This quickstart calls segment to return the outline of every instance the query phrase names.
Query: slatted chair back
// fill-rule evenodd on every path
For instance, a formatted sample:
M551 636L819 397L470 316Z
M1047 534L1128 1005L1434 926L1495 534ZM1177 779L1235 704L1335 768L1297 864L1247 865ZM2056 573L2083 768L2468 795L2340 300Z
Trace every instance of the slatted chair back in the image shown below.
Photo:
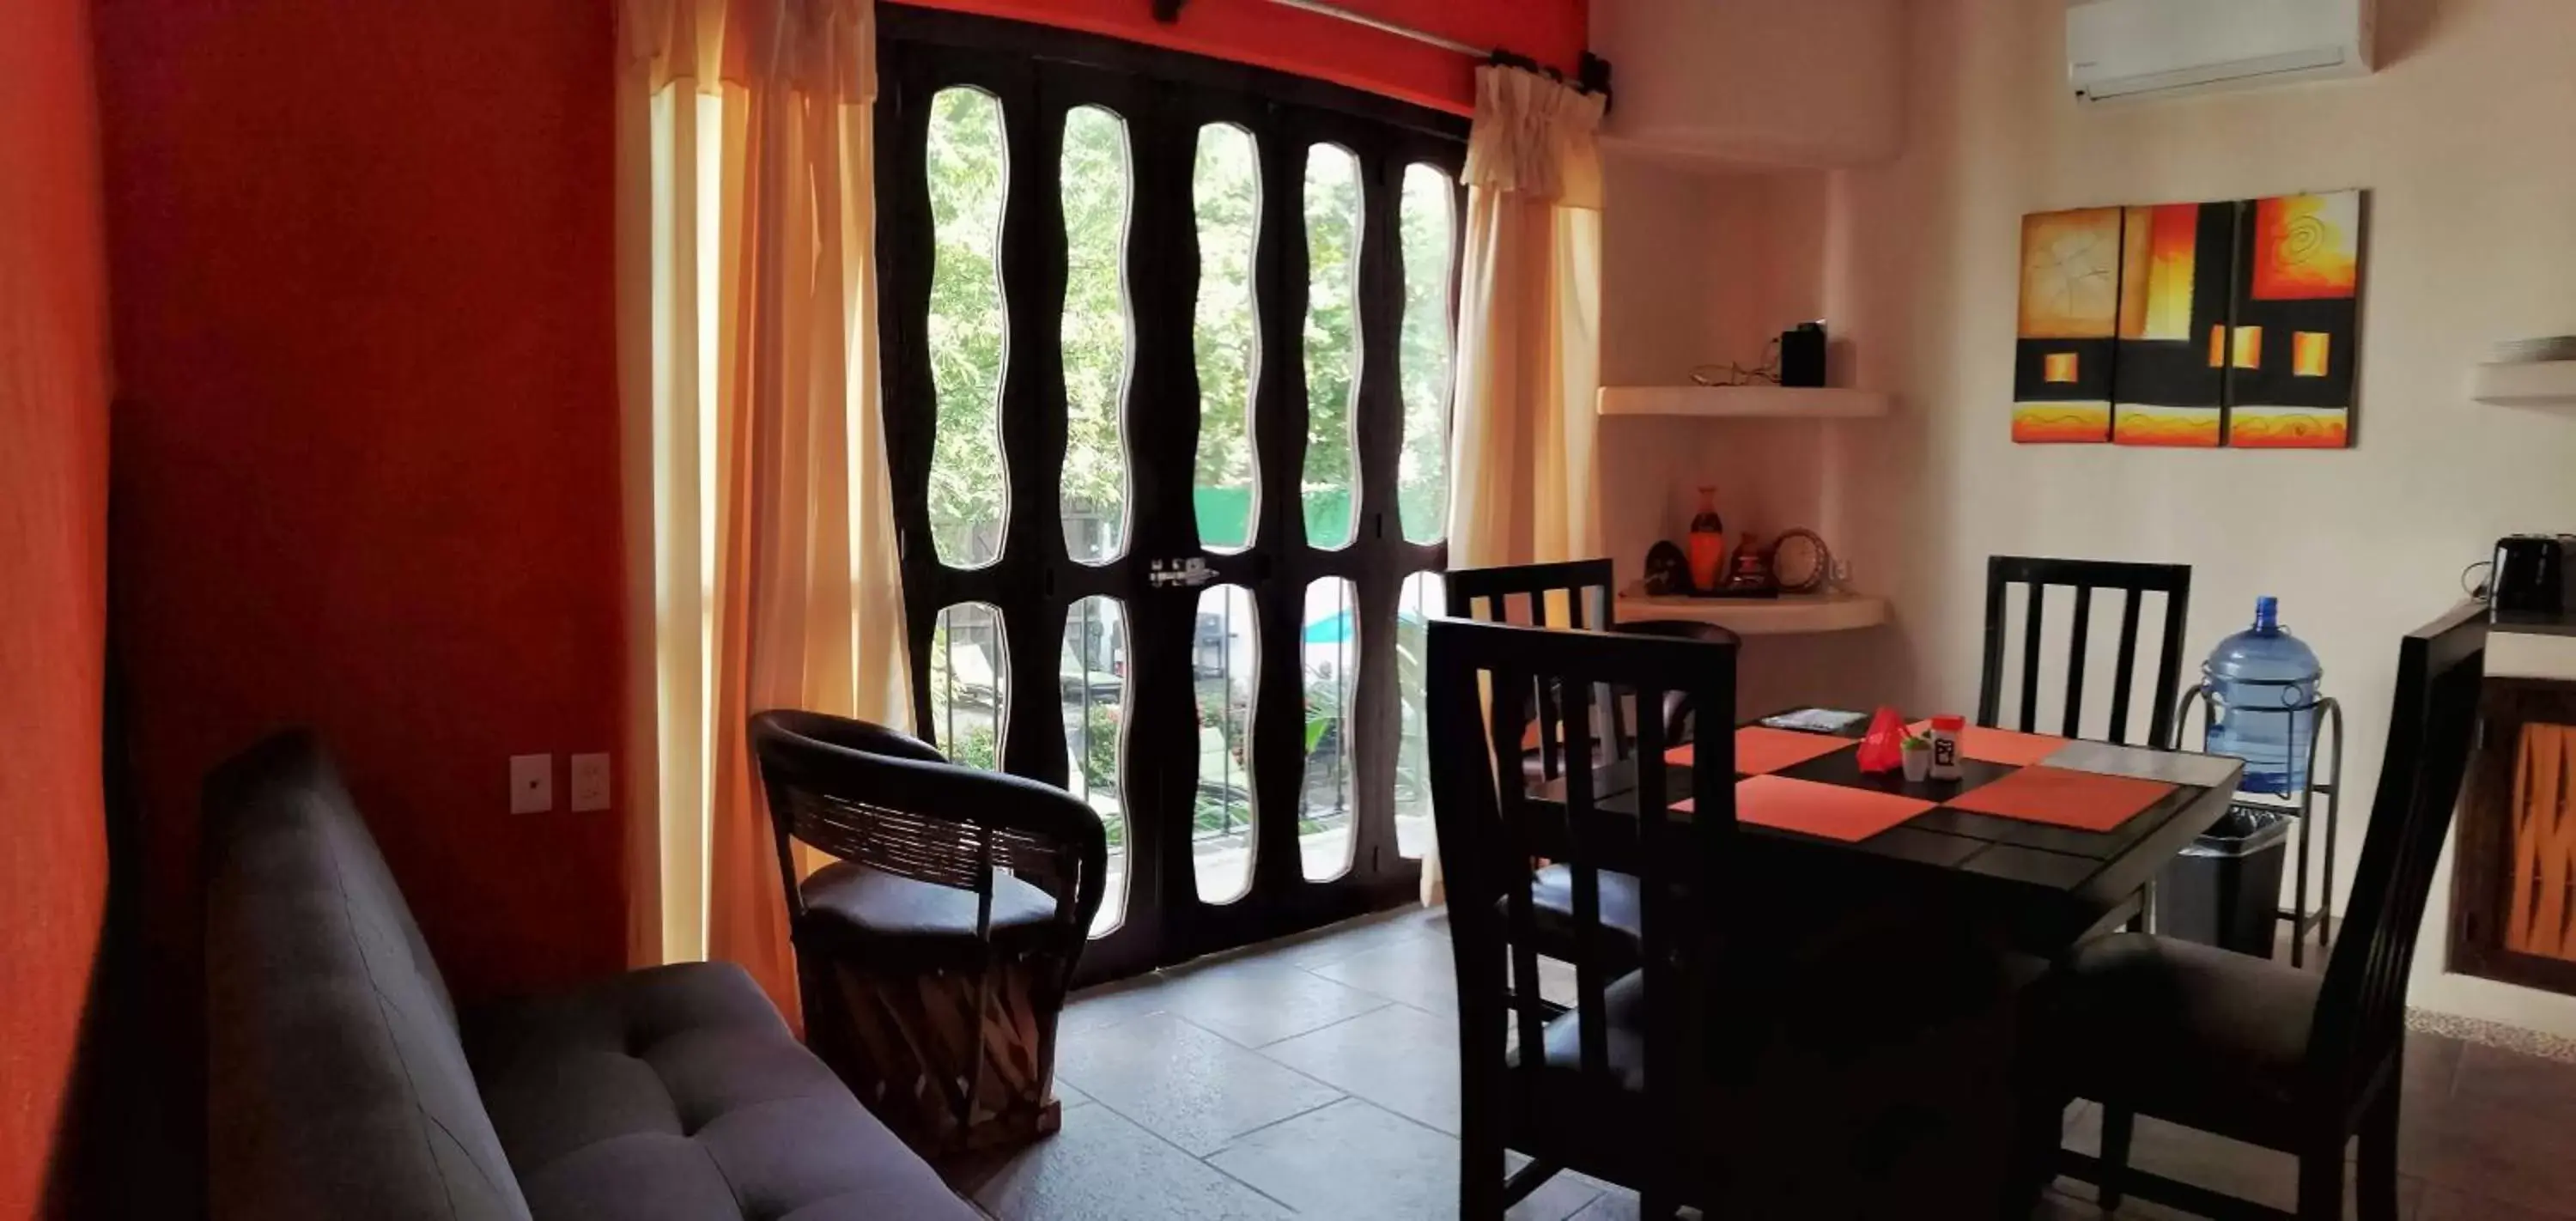
M792 847L799 842L832 857L900 877L968 891L977 895L977 940L989 940L995 879L1001 869L1055 898L1056 920L1078 938L1086 933L1104 895L1106 856L1105 829L1090 807L1060 789L1006 774L952 765L931 745L894 729L813 712L776 710L755 715L750 732L769 806L788 909L798 923L806 913Z
M2484 608L2473 604L2405 638L2378 789L2346 915L2327 968L2308 1048L2307 1070L2336 1097L2350 1097L2371 1083L2351 1076L2376 1072L2396 1052L2402 1040L2405 996L2433 875L2457 805L2476 736L2487 626Z
M1733 707L1737 645L1442 619L1429 625L1426 693L1435 818L1448 874L1471 1188L1478 1148L1490 1148L1497 1169L1502 1138L1548 1167L1587 1168L1582 1133L1614 1129L1592 1106L1636 1105L1613 1059L1606 995L1613 986L1600 907L1600 875L1611 870L1636 876L1643 897L1641 975L1645 1001L1644 1102L1664 1150L1630 1150L1646 1175L1681 1174L1708 1100L1700 1087L1719 1031L1702 992L1716 975L1713 929L1731 924L1728 876L1736 842L1732 734L1705 735L1686 786L1671 785L1663 765L1641 766L1633 795L1604 804L1593 769L1577 765L1545 788L1562 800L1537 800L1520 769L1494 764L1514 757L1531 714L1527 704L1484 694L1553 685L1564 693L1566 750L1571 759L1589 758L1594 692L1633 696L1646 708L1679 691L1702 707ZM1540 996L1531 860L1560 862L1572 872L1579 1083L1568 1092L1566 1066L1540 1054L1555 1009ZM1638 727L1637 758L1660 761L1667 744L1660 718L1646 717ZM1586 1170L1648 1187L1602 1162L1597 1149Z
M1610 631L1615 622L1612 563L1608 558L1455 570L1443 577L1448 614L1455 617L1539 627ZM1552 780L1564 774L1568 758L1562 731L1564 692L1540 685L1525 697L1534 705L1541 775ZM1626 711L1617 700L1596 700L1593 706L1605 718L1606 732L1596 722L1593 732L1607 758L1624 758L1631 741L1626 728Z
M2017 584L2028 589L2020 635L2021 662L2016 725L2021 732L2040 732L2038 718L2041 678L2048 666L2044 648L2044 604L2049 586L2071 586L2075 596L2068 651L2062 665L2065 679L2061 734L2080 737L2094 592L2105 591L2122 595L2110 708L2108 740L2130 745L2130 708L2138 666L2140 605L2144 594L2160 591L2166 598L2163 626L2152 663L2153 687L2145 746L2171 747L2191 584L2190 566L2010 556L1990 557L1987 580L1983 654L1977 720L1980 726L2004 728L2002 708L2009 589Z

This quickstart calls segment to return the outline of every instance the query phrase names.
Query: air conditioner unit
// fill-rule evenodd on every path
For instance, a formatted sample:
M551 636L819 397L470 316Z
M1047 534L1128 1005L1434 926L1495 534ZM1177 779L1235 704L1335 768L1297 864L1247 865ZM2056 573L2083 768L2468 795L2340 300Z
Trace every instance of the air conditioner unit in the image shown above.
M2372 69L2376 0L2069 0L2066 29L2069 81L2079 98L2091 101L2147 98L2369 73Z

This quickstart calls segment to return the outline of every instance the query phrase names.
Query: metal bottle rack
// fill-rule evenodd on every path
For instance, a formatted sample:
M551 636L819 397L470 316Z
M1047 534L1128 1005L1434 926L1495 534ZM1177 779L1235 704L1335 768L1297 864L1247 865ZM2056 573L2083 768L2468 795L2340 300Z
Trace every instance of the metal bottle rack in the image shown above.
M2342 756L2345 738L2340 703L2331 697L2320 697L2303 704L2276 707L2240 706L2231 710L2231 715L2315 715L2307 747L2306 786L2299 794L2294 808L2259 798L2237 803L2291 814L2297 821L2296 879L2292 906L2276 910L2277 918L2292 922L2291 966L2303 968L2306 936L2313 929L2320 958L2330 950L2334 861L2343 773ZM2201 748L2206 752L2217 699L2206 682L2185 693L2175 712L2172 746L2179 749L2193 706L2202 708ZM2319 903L2313 912L2308 907L2312 831L2322 798L2325 868L2319 880ZM2237 680L2234 685L2241 688L2288 688L2301 685L2295 680ZM2325 772L2319 770L2320 747L2330 731L2334 742ZM2297 738L2294 723L2288 741Z

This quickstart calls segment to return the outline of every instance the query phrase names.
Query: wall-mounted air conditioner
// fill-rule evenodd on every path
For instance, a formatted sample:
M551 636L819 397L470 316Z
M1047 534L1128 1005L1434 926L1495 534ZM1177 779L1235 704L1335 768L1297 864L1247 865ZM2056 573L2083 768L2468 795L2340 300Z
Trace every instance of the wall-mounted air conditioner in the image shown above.
M2366 74L2372 70L2376 0L2068 0L2066 32L2069 80L2078 97L2090 101L2167 97L2186 93Z

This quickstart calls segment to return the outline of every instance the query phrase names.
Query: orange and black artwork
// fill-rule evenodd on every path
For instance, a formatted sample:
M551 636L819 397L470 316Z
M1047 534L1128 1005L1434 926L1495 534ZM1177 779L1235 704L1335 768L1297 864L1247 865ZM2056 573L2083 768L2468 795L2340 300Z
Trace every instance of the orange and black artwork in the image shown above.
M2111 207L2033 214L2023 218L2013 432L2015 441L2182 447L2342 448L2351 444L2364 195L2356 190L2214 203Z

